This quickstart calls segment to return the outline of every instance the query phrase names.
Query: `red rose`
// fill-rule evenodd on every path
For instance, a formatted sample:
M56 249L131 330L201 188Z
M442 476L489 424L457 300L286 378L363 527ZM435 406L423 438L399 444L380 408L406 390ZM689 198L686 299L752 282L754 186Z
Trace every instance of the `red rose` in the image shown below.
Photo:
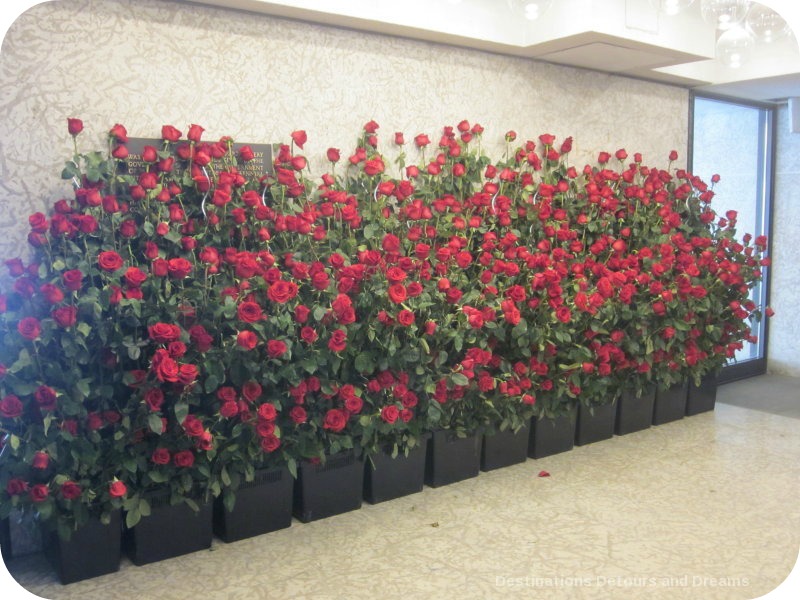
M223 402L220 406L220 415L224 418L230 418L238 414L239 410L238 404L235 402Z
M22 413L24 408L22 403L16 395L10 394L0 400L0 415L5 418L18 418Z
M327 158L330 162L335 163L340 160L340 150L335 148L329 148L327 151Z
M182 135L180 131L173 126L169 125L163 125L161 131L161 136L165 141L174 142L178 141Z
M259 398L262 394L263 390L261 385L254 381L248 381L243 385L242 390L242 397L249 402L253 402Z
M233 402L238 399L238 395L234 387L228 386L223 386L218 389L216 394L218 399L219 399L223 402Z
M307 142L307 133L303 130L298 130L291 133L291 137L294 143L301 149L303 149L303 145Z
M113 149L112 154L113 157L119 160L124 160L129 156L129 152L126 146L122 145L118 145Z
M561 306L556 311L556 318L563 323L568 323L571 319L571 311L567 307Z
M415 317L414 313L408 310L404 309L398 313L397 317L397 321L403 326L408 327L412 325L415 321Z
M47 220L44 214L38 212L29 216L28 220L32 231L39 233L46 233L48 226Z
M197 366L193 364L183 364L179 366L178 381L184 385L187 386L195 382L200 374Z
M153 368L156 376L160 381L175 382L179 381L180 372L179 367L176 361L168 356L162 358L157 362L154 360Z
M381 418L386 422L391 424L395 423L399 416L399 409L393 405L384 407L381 411Z
M137 267L132 266L127 269L124 276L127 284L132 287L140 287L143 282L147 280L147 274L143 271Z
M312 327L306 326L301 329L300 336L303 341L308 344L313 344L318 338L318 334Z
M77 292L83 284L83 274L77 269L73 269L69 271L64 271L61 275L61 283L63 283L65 288L72 292Z
M35 340L41 335L41 326L39 320L34 317L25 317L18 322L17 329L21 336L29 340Z
M124 497L127 493L127 487L122 481L116 480L110 484L109 489L109 493L112 498L120 498Z
M41 385L35 390L34 395L37 404L41 410L50 411L55 410L57 403L57 393L53 388L45 385Z
M160 410L165 400L163 392L160 388L149 388L144 395L144 400L150 411L155 412Z
M352 414L359 414L363 407L363 400L357 396L353 396L346 399L344 403L346 409Z
M148 327L148 332L150 339L157 343L167 343L175 341L179 339L181 334L181 330L179 326L165 323L157 323Z
M58 326L65 329L74 326L77 320L77 308L73 306L63 306L56 309L52 312L52 317Z
M258 407L258 413L259 417L269 422L274 421L277 417L277 412L276 408L273 404L269 403L265 403Z
M280 303L283 304L296 297L298 290L298 286L293 282L282 280L278 280L268 287L267 296L272 302Z
M285 354L287 350L287 346L283 341L277 340L269 340L266 345L267 355L271 358L275 359L279 358Z
M76 136L82 132L84 126L82 120L75 118L67 118L68 124L68 131L71 136Z
M347 416L341 409L329 409L324 418L323 427L334 432L339 432L343 430L347 423Z
M184 450L182 451L176 452L173 458L173 461L176 466L186 468L191 467L194 463L195 458L193 453L189 450Z
M239 150L239 156L242 161L247 162L253 160L255 156L252 148L248 145L243 145Z
M425 134L419 134L413 139L417 147L422 148L430 144L430 138Z
M432 335L436 332L437 324L433 321L427 321L425 324L425 331L426 335Z
M62 484L60 489L62 497L66 500L73 500L81 496L82 491L80 486L76 483L72 481L68 480Z
M290 411L290 417L295 424L301 424L306 422L307 418L307 413L305 409L301 406L294 406Z
M22 494L28 490L28 483L18 478L13 478L8 481L6 488L6 491L9 496L14 496Z
M280 447L280 439L273 435L269 435L262 438L260 444L261 448L266 452L272 452L276 450Z
M49 489L46 485L42 484L38 484L33 486L30 490L29 494L31 499L35 503L40 503L46 500L49 495Z
M165 448L156 448L153 452L151 456L151 460L154 464L161 465L165 465L170 463L171 457L169 450Z
M208 351L213 343L213 338L202 325L193 325L189 330L190 339L200 353L204 353Z
M4 262L8 270L10 276L15 277L19 277L25 272L25 268L23 263L20 258L12 258L14 259L9 259Z
M385 170L385 166L383 162L380 158L374 158L369 160L365 161L364 166L364 170L365 174L369 176L373 176L377 175L381 173Z
M621 161L626 159L628 155L626 151L623 149L618 149L615 153L615 157L619 160Z
M45 452L41 451L37 451L33 456L31 464L33 469L38 469L42 470L47 469L50 461L49 455Z
M672 150L669 154L669 159L670 161L674 161L678 159L678 153L676 150Z
M181 258L173 258L168 261L167 269L170 277L174 279L182 279L187 277L192 272L192 263L185 259Z
M248 330L240 331L237 337L237 342L238 346L246 350L251 350L255 348L258 344L258 340L257 335L253 332Z
M98 256L98 264L101 269L108 272L113 272L123 267L124 262L121 256L116 251L103 251Z
M187 134L187 138L191 141L196 142L194 143L200 142L202 134L205 131L204 128L199 125L195 124L191 124Z
M242 321L248 323L254 323L264 319L265 317L260 306L256 303L251 301L245 301L238 306L237 311L238 318Z
M389 287L388 292L389 299L393 302L397 304L404 302L407 298L407 291L405 286L399 283L398 284L394 284Z
M397 145L404 145L405 143L404 136L402 132L396 132L394 138L396 146Z
M115 124L109 132L110 136L120 143L126 143L128 140L126 128L120 124Z
M504 137L507 142L510 142L516 140L517 134L514 130L509 130L505 135Z
M346 331L341 329L336 329L332 334L329 340L328 344L328 348L334 352L343 352L346 348L346 343L347 335Z

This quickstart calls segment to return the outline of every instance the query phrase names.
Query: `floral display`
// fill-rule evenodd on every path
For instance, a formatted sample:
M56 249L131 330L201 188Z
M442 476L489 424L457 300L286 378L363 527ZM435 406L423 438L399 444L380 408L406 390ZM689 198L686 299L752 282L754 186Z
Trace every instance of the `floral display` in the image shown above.
M571 141L547 134L522 142L508 131L506 157L496 162L481 152L482 126L465 121L444 129L440 136L380 134L377 122L366 122L351 152L328 148L326 173L312 181L303 149L309 135L297 130L275 150L271 169L255 176L246 168L254 152L229 138L207 141L200 125L162 127L160 144L143 147L141 171L129 166L128 133L120 123L108 130L108 151L78 152L82 121L68 119L76 151L62 173L75 193L29 218L31 260L6 259L11 284L0 296L0 519L14 508L33 511L65 536L92 516L107 520L111 510L123 507L129 528L149 514L148 492L169 489L173 503L220 496L232 507L237 487L262 467L321 461L344 450L405 454L434 429L453 429L459 436L521 428L532 418L558 417L577 401L589 406L613 401L622 391L669 385L718 371L752 337L751 323L765 312L748 297L768 264L766 238L737 235L735 211L718 216L712 208L713 187L685 170L651 168L622 149L598 154L596 165L570 166Z

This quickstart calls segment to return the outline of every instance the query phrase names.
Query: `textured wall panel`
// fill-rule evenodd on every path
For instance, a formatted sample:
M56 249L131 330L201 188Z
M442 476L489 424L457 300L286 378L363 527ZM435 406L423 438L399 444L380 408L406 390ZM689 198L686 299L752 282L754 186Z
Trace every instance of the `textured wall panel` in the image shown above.
M302 128L310 135L306 150L314 174L321 174L325 150L332 145L349 153L362 124L373 118L381 125L381 149L392 157L391 139L394 131L404 131L408 140L422 131L436 141L443 125L454 125L464 118L485 126L485 145L496 159L504 152L503 133L512 128L525 140L546 132L576 138L573 162L581 166L600 150L642 152L646 162L665 166L671 148L684 154L687 137L687 92L677 88L476 51L175 2L148 0L58 0L33 7L13 24L2 46L0 69L0 260L19 254L27 232L27 215L70 191L57 175L72 149L65 118L80 117L86 125L81 144L88 149L103 143L104 132L116 122L124 124L132 137L158 137L161 125L171 123L184 131L191 122L205 126L208 140L227 134L242 142L287 141L292 130Z

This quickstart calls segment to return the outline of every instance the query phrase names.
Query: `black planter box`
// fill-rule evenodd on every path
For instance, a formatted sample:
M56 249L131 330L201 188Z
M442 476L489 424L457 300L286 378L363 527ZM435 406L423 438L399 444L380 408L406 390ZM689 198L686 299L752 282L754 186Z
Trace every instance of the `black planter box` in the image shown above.
M362 503L364 470L363 462L352 450L328 458L324 464L301 463L298 468L298 477L294 487L293 513L301 522L308 522L359 509Z
M640 397L636 396L635 392L629 391L624 391L617 402L617 416L615 428L616 435L624 435L649 428L652 423L655 398L655 386L644 391Z
M665 390L659 388L656 393L653 416L653 425L659 425L678 420L685 416L688 392L688 382L678 383Z
M364 491L364 499L373 504L420 492L424 487L427 446L427 439L423 439L419 445L409 451L408 455L400 453L393 459L390 452L384 452L373 455L370 460L365 460Z
M702 377L700 387L691 382L688 389L688 395L686 407L686 415L691 416L705 412L713 411L715 407L716 394L717 390L717 379L715 374L710 374Z
M62 540L56 531L49 531L44 534L43 541L44 552L55 570L62 584L67 584L118 571L120 566L122 529L120 511L116 509L111 515L111 522L107 525L102 524L98 518L93 518L72 533L69 540Z
M12 556L10 529L10 520L7 518L3 519L0 519L0 554L4 562L8 562Z
M530 422L515 432L510 429L503 431L499 431L492 435L484 434L483 439L480 468L483 472L525 462L527 458L528 447L530 436Z
M480 453L482 434L477 433L461 439L453 432L449 430L440 430L433 433L429 443L426 465L425 484L431 487L439 487L478 476L480 469Z
M579 404L576 428L575 445L581 446L612 438L614 434L617 408L617 400L607 404L595 405L590 408L582 404Z
M577 407L572 405L568 413L554 418L533 418L528 450L528 457L537 459L572 450L574 445L577 414Z
M195 511L185 502L175 505L169 504L170 493L145 494L151 508L151 515L142 518L136 526L124 532L123 546L127 554L134 564L142 565L210 548L212 540L212 503L195 499L200 511Z
M235 504L232 511L228 512L224 505L222 495L214 501L213 532L225 542L233 542L289 527L292 519L293 485L294 481L286 466L277 468L257 470L252 482L243 482L235 493Z

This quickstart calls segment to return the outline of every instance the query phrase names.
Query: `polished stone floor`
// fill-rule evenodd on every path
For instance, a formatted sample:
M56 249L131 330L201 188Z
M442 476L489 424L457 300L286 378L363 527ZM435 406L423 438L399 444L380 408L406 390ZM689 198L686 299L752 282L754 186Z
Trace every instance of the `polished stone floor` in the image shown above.
M214 541L213 549L137 568L125 559L119 573L65 586L59 585L39 554L15 558L7 566L22 586L42 597L54 599L215 599L508 598L690 598L749 599L764 595L779 586L795 565L800 547L800 422L800 379L766 376L720 387L716 411L579 448L563 454L483 474L477 478L403 498L309 524L293 523L292 528L232 544Z

